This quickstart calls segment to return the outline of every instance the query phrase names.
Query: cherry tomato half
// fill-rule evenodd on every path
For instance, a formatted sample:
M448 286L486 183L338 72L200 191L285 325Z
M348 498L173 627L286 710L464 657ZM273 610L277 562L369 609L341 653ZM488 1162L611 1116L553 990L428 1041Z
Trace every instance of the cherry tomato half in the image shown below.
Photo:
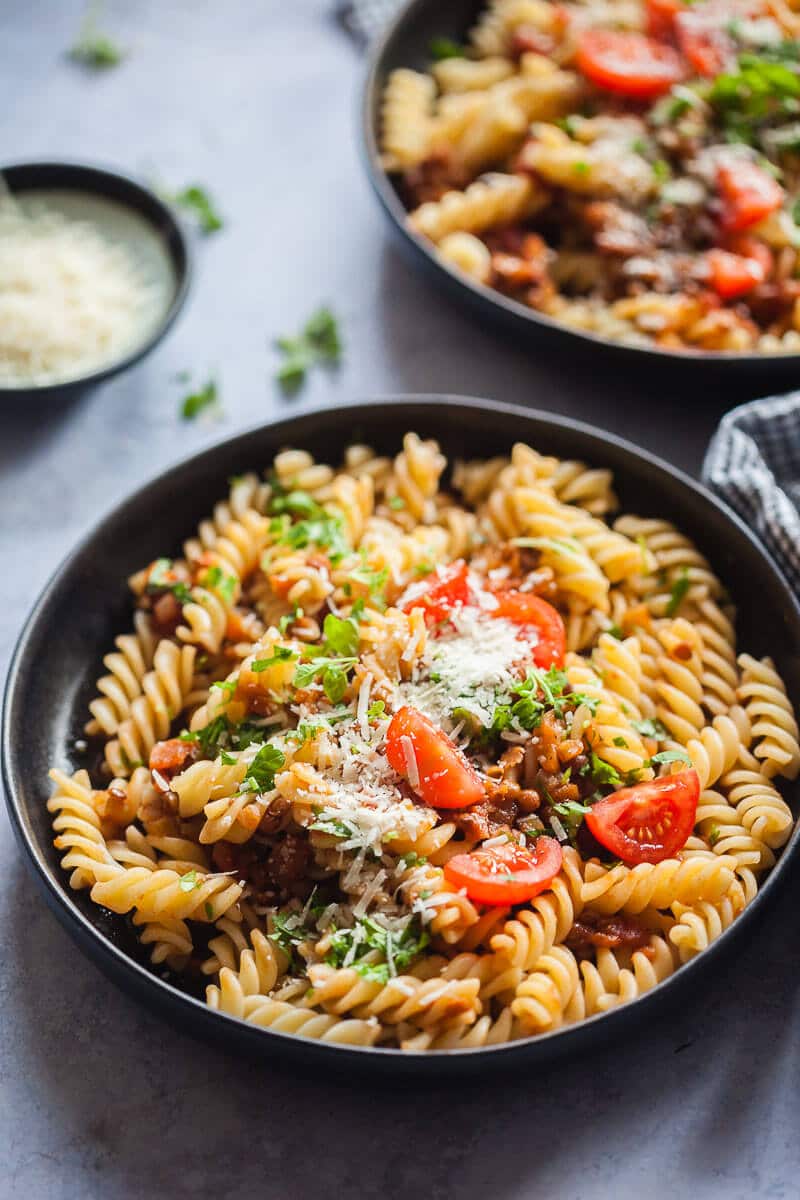
M587 826L598 841L623 861L632 865L643 863L657 863L674 855L684 846L693 829L700 790L700 779L693 768L678 773L624 788L593 804L585 818Z
M735 14L732 5L725 0L707 0L704 4L698 5L696 10L682 3L679 7L683 10L675 16L674 25L679 47L695 72L706 78L712 78L736 63L736 43L728 31Z
M414 608L424 608L425 623L430 627L447 618L451 611L455 608L469 603L468 566L463 560L458 560L445 568L434 572L409 587L399 606L404 612L409 613Z
M520 904L534 897L547 888L560 869L563 857L561 847L555 839L541 835L533 845L524 848L511 843L485 848L451 858L443 867L445 878L456 888L464 888L469 898L482 904L502 906Z
M705 266L708 272L707 281L709 285L718 296L724 300L734 299L743 296L765 280L766 272L761 262L754 258L735 253L723 249L713 248L704 257Z
M426 804L438 808L465 808L473 805L484 797L484 788L478 775L464 755L446 734L438 728L420 711L410 706L404 706L393 716L387 731L387 758L393 769L405 779ZM408 762L413 755L413 763Z
M646 31L649 36L661 40L666 40L673 34L676 16L685 9L684 0L647 0L646 9L647 20L646 25Z
M680 57L672 47L636 32L589 30L580 39L577 51L577 66L584 76L599 87L617 94L640 99L650 99L662 95L681 79L683 72Z
M720 165L717 171L717 185L722 201L722 212L721 223L724 230L731 233L741 231L757 223L781 206L785 195L784 190L772 175L755 163L744 159Z
M531 656L536 666L545 669L563 664L566 647L566 633L563 619L554 607L540 597L529 593L510 590L497 593L498 607L491 612L493 616L506 619L522 627L520 631L524 637L527 629L531 634Z

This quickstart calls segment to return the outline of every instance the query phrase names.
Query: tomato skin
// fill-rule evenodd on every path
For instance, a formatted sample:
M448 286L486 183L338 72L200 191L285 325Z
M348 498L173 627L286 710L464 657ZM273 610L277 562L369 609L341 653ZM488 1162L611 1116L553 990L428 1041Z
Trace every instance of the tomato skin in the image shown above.
M685 10L684 0L647 0L646 11L647 18L646 25L646 32L651 37L662 40L668 39L674 32L675 20L679 13Z
M784 190L774 177L758 165L746 160L719 165L717 172L717 185L722 201L721 226L727 233L736 233L757 223L781 206L785 195Z
M624 788L593 804L585 818L587 826L598 841L623 861L631 865L660 862L673 856L683 847L693 830L700 791L700 779L695 769L687 769L674 774ZM660 836L652 835L653 828L666 822L668 826Z
M704 260L708 273L708 283L715 293L724 300L736 299L748 293L765 280L766 272L761 262L754 258L731 252L724 249L715 248L707 252Z
M403 739L409 738L413 751L420 782L412 787L425 803L436 808L467 808L484 798L484 788L479 776L467 759L449 737L418 710L410 706L405 706L392 716L387 733L387 758L393 769L408 781L409 774Z
M589 30L582 35L577 48L577 66L584 76L599 87L617 94L644 100L655 98L665 93L682 78L683 70L679 56L672 47L639 33L597 30Z
M529 593L508 590L497 593L498 607L492 610L492 616L506 619L521 626L523 634L526 627L535 632L537 640L531 647L531 655L535 665L544 669L563 665L566 648L566 633L563 619L556 609L542 598Z
M467 563L462 560L458 560L440 571L435 571L409 588L410 597L402 601L399 606L403 612L409 613L415 608L423 608L426 625L432 626L447 618L454 608L468 604L470 599Z
M443 868L445 878L456 888L464 888L470 899L486 905L503 906L519 904L531 899L547 888L560 870L563 858L561 847L553 837L541 836L531 847L521 847L510 843L484 848L451 858Z
M729 30L732 20L741 15L741 9L729 0L706 0L697 6L682 4L673 24L680 50L697 73L706 78L712 78L722 72L735 66L737 57L737 45Z

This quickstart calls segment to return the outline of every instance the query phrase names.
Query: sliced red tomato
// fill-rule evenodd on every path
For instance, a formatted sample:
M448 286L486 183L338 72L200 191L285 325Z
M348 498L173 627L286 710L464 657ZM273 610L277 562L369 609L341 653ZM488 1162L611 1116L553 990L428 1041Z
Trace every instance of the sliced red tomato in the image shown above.
M675 19L680 12L685 10L684 0L647 0L646 9L647 19L646 30L649 36L662 40L668 39L674 32Z
M508 906L523 903L546 889L560 870L563 857L561 847L555 839L541 835L532 846L522 847L511 843L485 848L451 858L443 868L446 879L457 889L464 888L470 899L486 905Z
M722 201L721 225L726 232L735 233L756 224L782 205L785 193L783 188L769 172L749 160L743 159L720 165L717 171L717 185Z
M710 0L696 6L680 5L681 10L675 17L674 25L679 47L690 64L699 75L710 79L736 63L736 45L728 30L735 14L733 6L726 0Z
M498 607L492 610L492 616L504 618L521 626L522 636L530 630L531 656L536 666L545 669L563 664L566 647L566 633L563 619L556 609L546 601L536 595L512 590L497 593Z
M477 773L465 756L447 735L418 710L406 705L393 716L387 731L387 758L393 769L404 778L425 803L437 808L464 808L474 805L484 797L484 788Z
M748 293L765 280L766 272L762 264L757 259L714 247L704 257L704 265L708 272L707 281L716 294L725 300L735 299Z
M470 599L467 564L461 559L444 568L433 572L408 588L400 604L402 611L409 613L414 608L424 608L426 625L432 626L445 619L454 608L468 604Z
M593 804L585 818L587 826L598 841L624 862L634 865L641 863L657 863L676 854L685 844L693 829L700 790L699 776L693 768L678 773L624 788Z
M585 31L577 45L577 66L584 76L599 87L617 94L644 100L654 98L666 92L681 79L683 72L680 57L672 47L636 32L598 30Z

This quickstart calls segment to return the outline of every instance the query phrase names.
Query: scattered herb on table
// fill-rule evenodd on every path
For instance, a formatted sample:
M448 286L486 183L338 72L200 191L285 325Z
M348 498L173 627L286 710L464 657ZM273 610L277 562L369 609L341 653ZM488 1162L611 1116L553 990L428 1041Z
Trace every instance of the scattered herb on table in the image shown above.
M202 413L207 411L221 413L217 383L213 378L209 378L205 385L188 393L181 402L180 413L184 420L193 420Z
M67 54L70 59L84 67L94 70L105 70L119 65L127 53L114 40L98 28L101 8L100 4L89 4L79 30L78 38Z
M163 193L165 199L170 203L183 210L193 218L201 232L205 234L211 234L223 228L224 222L213 200L207 190L199 184L192 184L175 193Z
M341 361L342 345L337 319L328 307L319 307L309 319L297 337L281 337L276 340L276 347L284 355L284 360L277 373L276 378L283 391L289 395L295 394L304 384L308 370L317 365L336 366Z

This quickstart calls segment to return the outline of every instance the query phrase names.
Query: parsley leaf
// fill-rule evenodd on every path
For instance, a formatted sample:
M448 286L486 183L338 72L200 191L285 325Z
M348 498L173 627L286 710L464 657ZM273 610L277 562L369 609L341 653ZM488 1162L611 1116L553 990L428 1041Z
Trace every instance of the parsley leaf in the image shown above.
M323 630L326 651L336 656L347 657L352 657L357 654L359 638L359 629L357 620L351 616L344 618L340 618L329 612L324 619Z
M441 61L450 58L458 58L466 56L466 47L445 36L440 36L431 40L429 47L430 53L433 59L437 61Z
M339 365L342 353L342 345L337 321L331 309L323 306L316 310L305 324L300 334L295 337L281 337L276 340L276 347L284 356L284 361L275 377L285 393L295 394L305 382L308 369L316 365Z
M298 656L297 652L288 647L280 646L276 646L272 655L265 659L255 660L250 666L250 670L256 673L260 673L277 664L296 660Z
M220 596L226 604L230 605L233 601L238 581L236 577L226 574L218 565L211 565L204 573L198 582L204 588L214 592Z
M180 877L179 882L179 887L182 892L190 892L196 889L200 885L197 870L193 869Z
M690 587L690 583L687 566L683 566L671 589L670 599L665 610L667 617L674 617L678 611L686 596Z
M111 38L100 31L98 27L101 5L93 2L88 7L80 28L77 40L67 53L71 60L90 69L101 70L118 66L127 53Z
M676 749L662 751L651 757L648 765L664 764L674 762L682 762L692 766L692 760L686 751L681 749Z
M670 735L666 727L660 720L656 719L647 718L639 721L632 721L631 723L634 729L643 736L662 740Z
M381 699L372 703L367 710L367 717L370 719L378 719L383 717L385 712L385 703Z
M184 581L172 579L172 560L165 558L160 558L154 563L149 572L145 590L147 594L171 592L181 605L190 601L191 595L188 585Z
M578 831L583 821L585 815L589 810L589 806L581 804L575 801L567 801L553 805L553 810L557 815L563 826L569 840L573 845Z
M248 768L243 782L240 787L240 791L250 791L261 793L271 791L274 786L275 773L286 763L284 753L277 747L268 743L260 748Z
M184 420L193 420L206 410L221 412L218 395L218 386L214 379L210 378L204 386L191 392L184 397L181 403L180 413Z
M216 207L207 190L198 184L192 184L175 193L166 195L167 200L192 215L201 231L207 235L222 229L224 223Z
M358 919L352 928L336 930L329 938L329 950L325 959L326 963L335 967L350 965L364 978L385 983L409 965L429 943L429 935L422 927L420 917L414 916L401 931L393 931L373 918L366 916ZM384 958L383 962L363 962L367 956L372 956L372 951L378 951Z

